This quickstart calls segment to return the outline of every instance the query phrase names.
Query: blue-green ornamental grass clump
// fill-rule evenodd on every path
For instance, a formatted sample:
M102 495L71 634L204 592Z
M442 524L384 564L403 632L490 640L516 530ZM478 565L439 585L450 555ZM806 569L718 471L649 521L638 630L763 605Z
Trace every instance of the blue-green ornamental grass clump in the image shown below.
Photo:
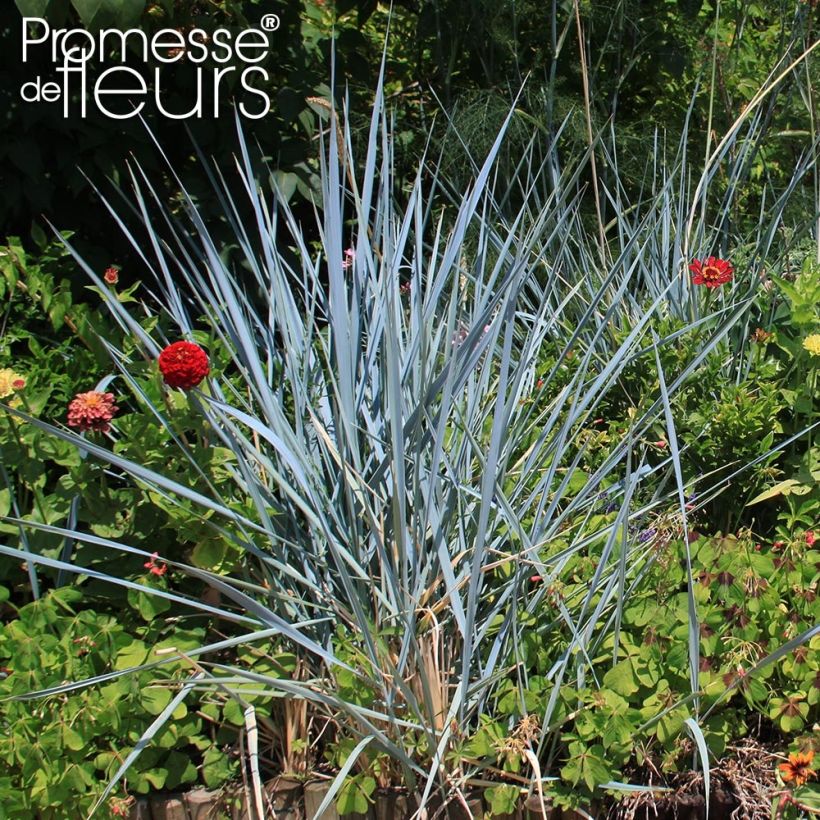
M171 213L140 167L129 169L137 227L102 199L150 275L157 300L125 301L72 249L110 315L119 337L102 339L113 367L100 384L120 408L109 429L81 436L31 411L11 409L5 422L77 449L76 471L98 468L143 511L165 516L173 536L158 550L121 520L100 531L92 522L15 519L14 526L66 540L72 548L38 552L7 544L0 555L122 588L146 623L215 624L196 645L171 646L45 689L52 697L74 695L93 683L124 687L173 666L175 687L114 764L99 807L169 732L179 730L187 700L215 696L245 735L248 778L262 816L260 724L288 770L327 759L338 771L324 803L364 812L380 787L402 783L426 801L435 789L452 798L479 781L494 783L488 799L496 812L507 811L528 787L572 803L632 787L624 781L648 761L670 773L698 762L707 785L711 764L744 729L749 710L767 715L787 737L809 726L811 653L798 663L797 651L818 641L807 592L816 584L816 565L753 549L750 534L696 536L697 516L741 475L787 446L759 434L755 456L723 473L698 475L696 438L721 435L711 418L678 432L688 391L701 377L750 379L746 324L757 317L761 267L778 261L768 228L740 238L711 226L711 188L731 206L761 123L754 104L703 169L690 168L684 151L653 168L633 204L618 181L606 192L621 220L589 229L581 197L590 157L554 157L554 186L547 202L525 204L511 223L502 215L492 175L504 130L448 210L446 185L426 163L402 196L392 175L392 145L379 88L363 161L354 158L347 122L331 129L321 160L322 197L317 211L319 244L311 245L284 197L259 185L240 131L235 186L208 170L232 234L229 248L211 231L180 181L182 209ZM741 248L747 263L733 268L707 248ZM150 577L142 584L109 562L125 556ZM782 219L788 197L773 197L762 221ZM537 170L522 163L519 182L526 190ZM808 158L797 165L793 186L812 165ZM689 270L695 247L706 261Z

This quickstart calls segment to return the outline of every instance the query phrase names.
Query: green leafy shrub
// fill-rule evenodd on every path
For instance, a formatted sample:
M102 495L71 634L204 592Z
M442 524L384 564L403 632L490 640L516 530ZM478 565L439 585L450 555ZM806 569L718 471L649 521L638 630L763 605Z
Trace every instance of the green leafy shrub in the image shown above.
M690 768L693 745L685 731L695 697L701 705L700 727L711 754L720 760L729 745L753 730L762 720L788 744L791 737L805 738L818 712L819 637L815 623L819 552L814 546L814 535L798 532L787 542L762 545L749 534L713 538L699 537L692 542L701 661L699 691L683 701L678 694L687 687L686 644L689 618L680 543L658 527L643 537L655 556L645 580L624 605L618 634L602 640L590 666L590 687L580 689L571 685L562 686L550 725L552 755L560 762L560 780L544 786L559 802L576 804L592 799L596 790L645 767L668 773ZM460 749L461 759L491 771L503 784L506 773L517 774L527 763L524 751L542 725L550 694L549 672L572 644L572 633L566 626L556 631L555 622L583 591L589 579L581 575L576 582L545 589L540 580L532 585L538 603L515 656L525 671L521 685L509 677L495 689L492 707ZM495 788L490 799L500 814L513 810L521 788L512 780ZM789 650L770 653L785 643Z
M154 659L156 650L171 646L184 650L199 646L205 631L201 626L189 629L153 619L148 626L127 629L120 618L88 608L82 589L61 588L19 609L0 634L0 658L5 674L0 683L0 697L5 698L0 743L0 781L5 796L0 811L2 817L40 816L56 820L65 817L65 805L70 804L86 814L102 791L104 781L112 776L150 721L169 705L178 675L189 670L179 661L139 674L115 674ZM234 775L236 763L222 748L235 737L198 713L196 703L178 704L150 747L129 770L126 790L137 795L159 790L182 790L199 781L215 787ZM76 691L63 691L66 680L101 676L101 685ZM34 689L54 689L52 696L32 702L26 696Z

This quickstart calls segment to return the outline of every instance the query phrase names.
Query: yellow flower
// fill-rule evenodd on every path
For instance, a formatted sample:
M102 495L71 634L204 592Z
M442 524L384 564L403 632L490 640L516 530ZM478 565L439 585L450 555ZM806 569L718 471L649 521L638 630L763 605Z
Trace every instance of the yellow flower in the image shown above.
M820 356L820 334L813 334L806 337L803 342L803 347L813 356Z
M10 368L4 368L0 370L0 398L7 397L16 391L21 390L26 386L25 378L18 374Z

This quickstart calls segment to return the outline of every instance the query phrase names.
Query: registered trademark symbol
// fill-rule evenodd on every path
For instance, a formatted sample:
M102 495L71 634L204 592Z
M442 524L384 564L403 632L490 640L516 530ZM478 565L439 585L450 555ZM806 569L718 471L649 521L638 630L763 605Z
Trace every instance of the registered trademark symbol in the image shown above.
M266 31L274 31L278 29L280 25L280 18L275 14L270 13L264 15L261 19L261 28Z

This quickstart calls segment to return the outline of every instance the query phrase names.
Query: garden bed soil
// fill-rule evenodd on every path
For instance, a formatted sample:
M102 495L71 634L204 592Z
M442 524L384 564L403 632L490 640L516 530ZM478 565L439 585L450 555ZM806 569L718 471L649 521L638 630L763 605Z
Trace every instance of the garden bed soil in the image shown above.
M318 816L317 811L329 787L329 781L316 781L303 785L298 782L278 779L265 785L267 818L276 816L276 820L411 820L419 805L414 797L398 790L380 793L367 813L340 815L333 806ZM232 797L223 793L199 789L182 795L158 795L137 800L132 807L129 820L256 820L254 813L248 807L248 801L236 791ZM464 802L457 799L442 807L440 799L434 798L428 801L428 820L476 820L485 817L485 804L480 793L471 791L464 796ZM496 816L495 820L545 820L538 798L534 796L523 802L514 814ZM546 820L581 820L582 815L570 810L557 808L546 804Z
M291 788L284 792L266 789L270 801L266 808L266 818L275 816L277 820L410 820L416 810L417 802L407 795L396 792L379 795L367 814L340 815L333 806L318 816L317 811L327 791L327 782L309 783L305 788ZM186 795L159 795L138 800L132 808L129 820L256 820L254 813L249 810L246 799L228 809L223 793L198 790ZM622 820L700 820L706 817L704 795L695 793L683 793L672 796L621 804L611 818ZM479 795L471 795L466 806L456 800L443 807L436 800L428 804L429 820L471 820L484 817L485 804ZM493 820L580 820L584 815L569 809L547 806L544 813L536 796L524 801L515 813L499 816ZM711 795L710 816L713 820L732 817L742 820L760 820L760 814L734 813L741 807L737 797L728 791L716 790Z

